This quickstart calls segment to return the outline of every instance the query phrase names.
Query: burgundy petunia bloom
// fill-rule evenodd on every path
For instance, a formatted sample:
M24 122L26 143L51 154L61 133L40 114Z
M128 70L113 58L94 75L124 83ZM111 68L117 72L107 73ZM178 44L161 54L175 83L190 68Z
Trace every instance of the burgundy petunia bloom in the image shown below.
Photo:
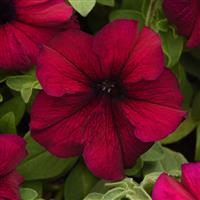
M188 39L186 46L190 48L196 47L200 45L200 4L199 0L164 0L163 6L164 10L165 13L170 22L176 25L178 33L181 35L186 36Z
M82 154L87 165L92 172L97 176L106 179L116 180L123 178L123 168L132 167L139 155L145 151L151 146L153 141L159 140L174 131L177 127L185 114L181 109L182 97L176 80L173 74L164 67L163 53L161 49L161 42L159 36L147 27L143 28L141 32L138 26L138 22L131 20L117 20L105 26L95 37L83 32L73 30L65 32L52 40L48 47L44 46L41 50L38 61L37 74L39 80L44 90L40 92L35 101L32 108L31 119L31 129L33 138L46 147L51 153L61 157L75 156Z
M16 169L17 165L23 160L26 155L25 145L25 141L21 138L19 136L8 134L0 134L0 199L3 200L19 200L21 199L19 193L19 185L22 183L23 179L17 172Z
M196 163L191 163L182 165L182 175L181 182L177 181L175 178L171 177L164 173L160 175L160 176L157 180L153 190L152 199L155 200L200 200L200 195L199 191L200 185L200 162Z
M33 64L35 64L35 59L38 52L38 44L47 42L57 33L63 29L67 28L67 22L71 16L73 11L71 7L66 4L64 0L0 0L0 68L9 69L16 69L20 70L29 68Z

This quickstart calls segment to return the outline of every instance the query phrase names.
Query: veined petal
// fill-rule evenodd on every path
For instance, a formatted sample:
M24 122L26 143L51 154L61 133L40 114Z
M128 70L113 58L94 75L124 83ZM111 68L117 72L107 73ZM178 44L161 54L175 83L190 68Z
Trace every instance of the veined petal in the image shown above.
M129 100L121 103L121 108L123 112L132 125L136 128L134 134L135 132L136 137L144 142L151 142L159 140L167 136L174 131L175 131L185 115L185 112L181 111L181 110L168 107L157 104L150 103L145 101L137 100Z
M19 187L23 180L23 176L22 178L15 170L7 175L2 177L0 177L0 199L3 200L21 200L21 198L19 192L20 187ZM17 155L17 153L13 156Z
M55 155L61 157L66 157L78 155L82 153L83 146L86 141L91 136L85 130L88 123L90 123L89 118L95 109L95 107L98 102L93 102L92 99L88 98L88 94L77 95L67 96L66 95L60 98L52 97L47 95L42 91L37 97L34 104L32 109L31 120L31 131L32 137L42 145L49 151Z
M57 96L57 97L62 96L65 94L73 94L78 93L89 92L91 89L88 87L90 86L89 81L85 75L72 63L68 60L61 54L55 50L47 46L43 46L40 52L38 60L37 69L37 76L44 90L48 95Z
M188 41L187 42L186 46L189 48L193 48L199 46L200 44L200 15L199 15L196 20L193 30Z
M126 64L123 69L122 74L122 78L123 76L124 83L133 83L142 80L154 80L159 77L159 76L162 72L164 68L164 55L162 51L161 44L161 40L158 34L153 31L149 28L148 27L144 27L141 32L133 49Z
M173 108L177 109L181 109L183 101L183 96L182 96L178 82L176 78L170 70L166 69L165 69L158 79L154 81L143 81L136 83L129 84L125 84L125 86L127 90L127 94L129 98L143 101L147 101L147 102L156 104Z
M170 22L176 25L178 30L179 34L186 36L190 36L191 33L195 24L195 20L197 15L197 9L194 9L194 7L193 2L197 0L164 0L163 6L164 10L165 13Z
M19 163L25 158L26 154L25 146L25 142L23 139L16 135L6 134L1 134L0 137L0 177L7 175L9 173L14 170Z
M88 119L90 122L85 130L90 136L84 148L83 155L85 162L88 167L93 173L95 176L100 177L107 180L119 180L123 178L123 163L119 140L117 136L113 122L111 108L106 100L102 100L91 114Z
M133 20L117 20L112 22L105 26L102 30L97 33L94 39L94 49L101 61L103 70L105 76L114 75L119 75L122 69L126 63L132 49L137 39L139 32L138 22Z
M61 54L70 62L74 64L77 68L79 70L86 76L93 81L94 80L102 78L102 70L98 58L94 52L92 48L93 40L93 36L83 32L75 30L68 30L70 31L63 32L53 39L51 41L48 45L57 51Z
M72 7L68 5L67 4L64 0L47 0L33 1L35 0L23 1L23 4L21 0L17 1L16 2L16 7L17 17L19 21L22 21L28 24L38 25L46 27L53 26L57 26L61 24L66 23L72 15L73 11Z
M123 160L124 166L126 168L128 168L133 167L133 166L140 155L144 153L146 151L151 147L153 143L149 143L140 141L134 134L135 130L135 127L125 118L121 112L116 112L120 109L117 108L117 105L116 104L113 108L113 122L115 126L116 132L117 135L120 142L120 146Z
M135 128L135 135L141 140L145 142L150 142L162 139L171 133L177 128L179 124L187 113L183 112L181 107L183 99L177 82L174 76L170 71L166 69L157 80L151 81L142 81L134 84L126 85L128 96L128 100L121 101L121 108L127 118L132 124Z
M173 178L168 176L167 174L163 173L157 180L155 185L153 189L152 198L152 200L195 200L195 197L192 196L180 183Z
M37 47L33 41L32 41L17 28L13 25L15 24L10 24L0 29L0 47L1 45L0 52L0 64L1 68L10 69L26 69L26 68L31 66L32 62L32 57L35 53L39 52L38 51Z
M199 190L200 186L200 164L199 162L197 163L186 164L182 165L182 182L187 189L195 196L197 200L200 200Z

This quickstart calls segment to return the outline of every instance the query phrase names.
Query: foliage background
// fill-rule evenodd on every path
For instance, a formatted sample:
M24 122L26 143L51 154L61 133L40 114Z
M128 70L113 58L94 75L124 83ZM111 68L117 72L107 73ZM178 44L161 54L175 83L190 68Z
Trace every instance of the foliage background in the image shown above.
M200 160L200 58L200 48L192 49L186 49L184 46L186 39L178 35L174 26L168 23L162 9L162 0L70 0L68 1L74 8L82 30L94 35L102 26L115 19L123 18L140 20L141 27L145 25L150 27L160 35L162 39L162 46L165 56L166 66L172 70L179 81L182 92L185 98L184 105L184 109L188 111L188 116L182 123L174 133L159 143L157 143L147 152L139 158L135 166L131 169L126 169L126 175L129 177L122 181L110 183L96 178L89 172L81 158L60 159L51 155L31 138L29 134L29 115L32 102L36 94L41 88L35 75L35 68L25 72L11 72L0 70L0 133L5 133L18 134L24 137L27 142L27 146L29 155L23 163L18 168L19 172L24 176L25 181L21 188L22 200L29 200L49 199L60 200L146 200L151 199L151 190L156 179L161 172L165 171L176 177L180 177L180 164L190 161L196 161Z

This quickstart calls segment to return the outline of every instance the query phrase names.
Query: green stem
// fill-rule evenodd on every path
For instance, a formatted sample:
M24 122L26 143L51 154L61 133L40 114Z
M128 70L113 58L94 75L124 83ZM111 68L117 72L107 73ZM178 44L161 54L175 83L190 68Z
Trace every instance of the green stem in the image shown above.
M148 26L150 25L150 21L152 14L153 8L156 1L157 0L150 0L150 1L147 13L145 21L145 25Z

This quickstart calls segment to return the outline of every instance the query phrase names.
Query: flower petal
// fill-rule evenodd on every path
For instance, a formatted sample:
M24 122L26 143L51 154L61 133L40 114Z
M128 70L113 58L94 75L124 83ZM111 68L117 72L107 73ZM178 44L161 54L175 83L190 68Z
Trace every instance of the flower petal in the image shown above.
M176 25L178 30L179 34L186 36L190 36L190 35L192 32L195 22L196 14L198 14L194 11L197 9L193 9L194 7L192 2L195 2L192 0L182 0L184 1L176 0L164 0L163 6L164 10L165 13L170 22Z
M167 69L166 68L157 80L153 81L143 81L136 83L130 84L126 84L125 86L127 90L128 96L130 98L138 100L147 101L150 103L152 103L177 109L181 109L182 107L183 99L177 79L171 71Z
M58 25L66 23L72 15L73 11L72 7L67 5L67 3L63 0L48 0L44 1L44 0L37 1L29 0L28 2L23 0L24 4L22 4L22 1L16 1L16 8L17 16L18 20L19 20L28 24L39 25L46 26L44 27L54 26L58 26Z
M3 200L21 200L19 192L19 187L23 180L23 178L15 171L14 171L3 177L0 177L0 199Z
M85 75L85 74L80 71L79 70L74 63L72 63L57 51L46 46L43 46L41 49L37 65L37 76L45 92L50 95L59 97L67 93L70 94L78 93L83 92L87 92L90 90L89 85L89 81Z
M179 124L183 119L186 113L182 111L181 106L183 99L179 89L178 84L173 74L169 70L165 70L162 74L157 80L153 81L144 81L133 84L127 85L127 91L129 100L124 100L121 104L121 108L127 118L135 128L135 134L138 138L144 142L150 142L159 140L165 137L171 133L177 128Z
M195 199L180 183L173 178L168 176L167 174L163 173L163 174L159 176L153 189L152 198L152 200L195 200Z
M25 142L23 139L16 135L6 134L1 134L0 137L0 177L3 176L4 176L9 173L16 168L17 165L25 158L26 154L25 146Z
M120 146L119 140L116 133L112 117L112 112L107 101L102 100L101 102L90 115L88 126L86 128L87 132L92 133L84 148L83 156L86 164L91 171L92 171L95 176L108 180L119 180L123 178L123 163Z
M98 56L99 56L102 63L102 67L104 72L104 75L109 76L112 72L112 75L118 75L123 67L126 63L130 53L137 39L139 32L138 22L133 20L127 20L123 19L125 20L116 20L112 22L105 26L102 30L97 33L94 39L94 49Z
M47 95L42 91L37 97L34 103L32 108L31 119L31 125L30 125L32 137L49 151L53 154L60 157L66 157L73 156L81 154L84 142L87 140L87 134L85 131L85 127L88 122L88 118L93 111L95 107L96 102L91 102L91 101L87 94L83 94L72 96L66 95L60 98L52 97Z
M91 79L93 80L100 79L102 76L101 67L99 61L92 48L93 40L93 36L83 32L75 30L68 30L70 31L63 32L53 39L51 41L49 45L51 47L62 54L68 61L72 63L83 73Z
M142 154L149 149L152 145L152 143L148 143L140 141L134 134L135 128L133 125L131 125L129 121L123 116L122 117L122 113L116 111L118 110L116 106L113 110L114 114L114 119L116 131L116 133L118 136L120 143L121 149L124 165L125 168L128 168L133 167L133 166L140 155Z
M195 23L194 28L190 37L188 41L187 42L186 46L189 48L193 48L199 46L200 44L200 17L199 15Z
M176 130L176 129L181 122L184 116L185 116L185 112L184 112L180 110L157 104L150 103L146 101L136 100L128 100L130 101L125 101L121 103L121 106L122 110L128 119L135 128L136 126L135 133L136 137L143 141L144 142L151 142L155 141L160 140Z
M164 55L162 51L161 44L161 40L158 34L153 31L147 27L144 27L141 32L133 49L131 53L127 63L124 67L122 72L122 76L125 83L133 83L142 80L155 80L162 72L164 68Z
M10 69L26 69L26 68L31 66L32 62L32 55L33 55L37 52L38 52L37 48L34 42L32 41L25 35L13 25L8 25L6 26L1 28L0 31L0 47L1 45L0 52L0 64L1 68Z
M182 165L182 182L187 189L195 196L197 200L200 200L199 190L200 186L200 164L199 162L197 163L186 164Z

